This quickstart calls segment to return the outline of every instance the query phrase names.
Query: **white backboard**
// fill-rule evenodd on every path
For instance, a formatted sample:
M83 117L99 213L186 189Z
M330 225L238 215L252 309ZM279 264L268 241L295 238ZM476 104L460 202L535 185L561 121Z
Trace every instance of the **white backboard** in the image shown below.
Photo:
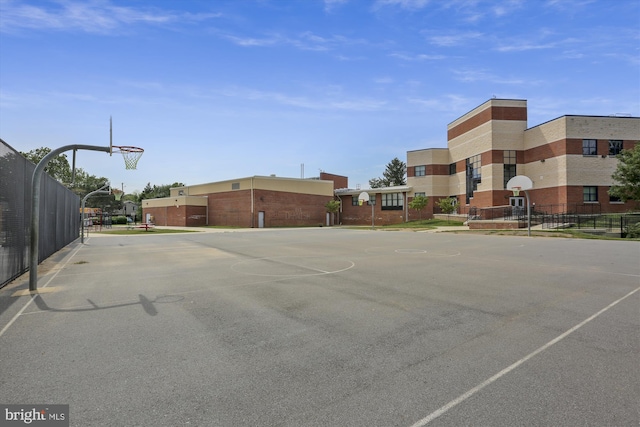
M510 179L507 184L506 189L512 191L519 186L518 190L528 190L533 188L533 184L532 180L528 177L523 175L517 175Z

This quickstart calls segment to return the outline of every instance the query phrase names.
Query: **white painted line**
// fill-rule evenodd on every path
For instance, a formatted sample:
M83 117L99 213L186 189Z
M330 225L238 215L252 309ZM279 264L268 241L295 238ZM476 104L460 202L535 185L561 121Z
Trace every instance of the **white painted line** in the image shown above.
M37 293L31 297L20 311L14 315L14 316L0 331L0 337L4 336L3 335L9 328L34 300L38 295ZM44 285L38 288L46 288L53 280L63 269L77 253L83 245L81 243L68 258L64 263L50 278Z
M422 427L444 414L456 406L508 373L512 371L527 361L568 336L600 315L640 290L639 287L617 300L613 302L593 315L578 324L544 345L496 374L475 387L466 392L412 425L411 427Z

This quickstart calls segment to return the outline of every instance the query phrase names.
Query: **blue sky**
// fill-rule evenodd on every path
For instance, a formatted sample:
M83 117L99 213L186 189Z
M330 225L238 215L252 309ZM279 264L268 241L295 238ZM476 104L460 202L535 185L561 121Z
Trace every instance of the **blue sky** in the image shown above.
M146 150L135 171L125 171L122 159L99 152L79 151L76 164L92 175L105 176L127 192L141 191L147 182L158 185L176 182L196 184L256 175L296 177L314 177L321 171L349 176L349 186L367 188L369 179L381 176L386 164L395 157L405 160L407 150L446 146L446 124L493 97L528 99L530 127L567 114L640 116L640 0L215 0L172 1L152 0L88 0L34 1L0 0L0 137L20 151L73 144L109 145L109 116L113 117L114 144L139 146Z

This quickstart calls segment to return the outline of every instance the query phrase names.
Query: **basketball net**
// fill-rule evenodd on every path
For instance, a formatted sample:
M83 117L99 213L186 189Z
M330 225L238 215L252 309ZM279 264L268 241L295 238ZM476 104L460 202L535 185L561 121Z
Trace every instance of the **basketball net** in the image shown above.
M125 169L130 170L134 170L137 168L137 164L140 158L144 152L144 149L138 147L128 146L113 146L113 153L118 151L122 154L125 164Z
M114 196L116 201L120 201L124 193L123 191L115 189L112 189L112 193Z
M514 187L512 188L513 194L514 197L518 197L520 192L521 187Z

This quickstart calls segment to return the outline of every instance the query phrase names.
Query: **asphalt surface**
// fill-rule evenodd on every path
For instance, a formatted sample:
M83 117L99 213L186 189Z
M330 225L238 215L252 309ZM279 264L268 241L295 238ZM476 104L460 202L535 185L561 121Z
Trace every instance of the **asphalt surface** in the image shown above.
M637 426L640 422L640 246L638 242L315 228L311 229L273 229L125 236L92 235L82 246L77 241L40 266L39 294L16 296L29 287L25 277L0 291L0 404L69 404L71 426Z

